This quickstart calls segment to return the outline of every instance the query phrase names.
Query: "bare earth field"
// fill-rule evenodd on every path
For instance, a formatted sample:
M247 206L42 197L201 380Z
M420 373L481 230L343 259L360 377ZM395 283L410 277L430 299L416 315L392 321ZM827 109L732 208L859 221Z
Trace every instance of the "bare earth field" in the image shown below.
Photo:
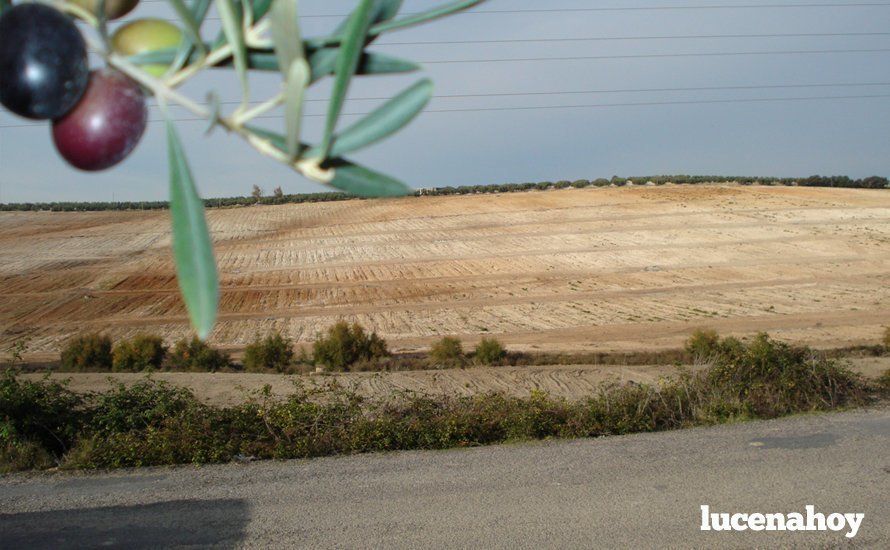
M890 192L877 190L667 185L469 196L412 198L209 210L209 218L216 245L222 285L221 315L212 343L238 351L258 334L276 328L305 344L339 318L358 321L383 335L395 350L419 350L441 335L458 335L469 343L484 335L496 335L512 349L627 351L677 348L694 327L712 326L724 334L746 335L764 329L778 338L825 348L875 342L890 320ZM31 359L54 358L66 337L84 330L102 330L117 338L148 330L172 340L188 334L187 320L174 277L167 212L19 213L0 213L0 347L28 335Z

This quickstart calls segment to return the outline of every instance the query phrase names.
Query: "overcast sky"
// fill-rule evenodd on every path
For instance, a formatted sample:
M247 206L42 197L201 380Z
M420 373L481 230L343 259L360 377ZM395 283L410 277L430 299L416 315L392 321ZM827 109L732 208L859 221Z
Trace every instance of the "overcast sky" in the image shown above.
M351 98L391 96L424 75L434 79L437 94L536 94L433 99L429 111L462 110L458 112L426 112L401 134L351 157L418 187L482 184L675 173L792 176L816 174L890 175L890 97L727 103L722 100L890 95L890 51L829 53L825 50L890 50L890 36L724 37L739 35L890 33L890 5L863 7L847 0L844 7L758 8L540 12L526 13L468 13L383 37L374 49L426 62L423 73L355 80ZM0 128L0 202L71 200L159 200L167 196L166 148L162 124L152 123L135 153L121 165L102 173L83 173L67 166L55 153L47 125ZM177 124L203 196L246 195L255 183L268 192L280 185L286 193L313 192L324 189L253 151L237 138L220 131L204 136L205 122L181 122ZM670 6L813 3L805 0L724 1L672 0L552 1L490 0L473 11ZM223 100L238 100L239 87L227 71L216 71L187 85L184 90L202 102L207 90L216 90ZM304 15L346 14L356 3L349 0L302 0L299 5ZM783 52L817 50L824 53L579 59L558 58L733 52ZM277 91L281 77L270 73L253 78L252 100L262 100ZM306 37L327 32L340 21L333 17L305 17L302 23ZM144 2L129 18L172 13L164 2ZM520 40L494 44L383 45L387 42ZM368 112L379 101L351 99L345 112ZM317 139L324 117L306 118L306 137ZM406 0L403 11L416 11L444 1ZM637 39L543 42L534 39L636 37ZM748 89L634 91L636 89L752 87ZM313 87L310 99L324 98L329 89L329 82ZM0 126L29 124L3 111ZM308 103L308 114L324 113L324 101ZM723 38L643 39L653 37L719 35ZM627 103L700 102L668 105L626 105ZM550 61L490 61L547 57ZM262 120L278 130L279 120ZM563 105L583 107L533 109ZM153 107L148 118L160 118Z

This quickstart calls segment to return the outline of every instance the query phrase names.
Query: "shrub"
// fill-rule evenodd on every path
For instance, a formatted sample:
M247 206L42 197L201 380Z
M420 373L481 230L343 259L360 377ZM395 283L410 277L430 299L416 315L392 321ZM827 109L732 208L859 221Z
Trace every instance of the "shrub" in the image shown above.
M245 348L244 363L245 370L253 372L261 372L267 370L273 370L280 373L286 372L294 361L294 354L292 342L289 338L284 337L277 332L262 339L258 338Z
M47 379L37 382L17 379L12 371L6 371L0 378L0 446L4 447L3 452L21 458L25 455L35 456L41 454L33 450L35 446L59 456L72 445L85 420L82 406L84 402L81 396L70 391L63 384Z
M114 346L112 370L116 372L138 372L161 368L168 350L160 336L141 334L135 336L131 339L119 342Z
M688 339L685 344L685 350L695 361L707 360L719 351L720 338L717 332L712 329L696 329Z
M350 325L343 320L328 328L327 335L316 340L313 346L313 361L334 370L343 370L360 361L367 361L388 356L389 352L385 341L373 331L369 337L358 323Z
M61 353L61 363L63 368L70 371L84 371L93 370L106 371L111 369L113 363L112 356L112 342L108 336L95 333L89 333L76 336L67 342Z
M146 379L129 386L118 384L112 389L98 396L91 415L91 426L94 432L104 435L141 429L164 422L167 418L174 418L182 414L190 407L199 403L190 390L179 387L172 387L165 382Z
M239 450L243 435L248 433L257 444L265 439L262 419L253 409L246 407L232 409L211 407L198 401L191 391L148 379L128 387L121 385L98 397L92 409L92 421L74 448L66 454L62 465L67 468L91 468L134 467L161 464L206 463L232 460Z
M890 327L885 327L884 334L883 333L882 343L886 351L890 351Z
M497 339L491 338L483 338L476 346L474 352L474 357L477 362L486 365L494 365L506 356L506 351L502 345Z
M199 372L214 372L231 366L230 356L226 353L211 347L196 337L190 339L183 339L177 342L170 353L168 362L171 369L175 370Z
M107 392L80 398L50 379L34 382L17 380L10 371L0 379L0 471L44 467L59 461L63 466L97 468L230 461L240 454L260 458L299 458L358 452L473 446L514 440L595 436L662 430L754 418L770 418L789 413L831 409L874 402L875 388L841 366L807 349L776 342L763 333L746 344L732 338L719 341L713 367L700 371L681 370L678 375L653 384L604 385L585 400L572 402L535 391L525 398L488 394L457 398L402 392L381 400L367 400L334 384L309 390L298 384L288 399L272 399L268 386L237 407L216 407L199 402L191 391L148 380L127 387L119 385ZM884 374L877 388L890 393L890 372Z
M824 410L842 406L855 399L864 384L859 376L808 348L793 346L770 339L766 333L760 333L747 345L734 344L721 345L713 366L707 373L709 382L720 388L723 392L744 403L749 417L770 418L797 411Z
M432 345L429 355L432 362L437 366L447 368L454 368L464 365L466 359L463 351L461 342L458 338L446 336Z

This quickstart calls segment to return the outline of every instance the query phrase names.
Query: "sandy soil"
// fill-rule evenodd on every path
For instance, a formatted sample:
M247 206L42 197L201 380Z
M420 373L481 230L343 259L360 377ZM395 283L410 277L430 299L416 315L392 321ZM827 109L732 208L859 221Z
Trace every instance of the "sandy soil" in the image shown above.
M452 396L471 395L490 392L498 392L521 397L526 396L533 390L545 391L555 396L577 399L592 395L601 384L634 382L651 383L677 372L673 366L613 366L580 365L574 366L506 367L478 367L463 369L373 373L343 373L323 375L303 375L289 376L270 374L219 373L154 373L152 378L191 389L201 399L209 403L230 405L243 402L249 394L269 383L275 396L285 396L293 391L295 382L311 387L336 382L367 397L388 398L396 391L411 391ZM59 373L51 376L57 379L68 379L70 388L77 392L103 391L118 383L130 384L145 378L143 374ZM853 370L874 379L890 367L890 357L849 359L849 363ZM46 375L36 374L23 375L31 379L39 379Z
M222 284L221 317L212 337L214 344L238 350L262 332L277 328L304 344L337 319L356 320L384 335L396 350L420 349L442 335L456 335L468 342L494 334L514 349L618 351L677 347L694 327L711 326L727 334L746 335L763 329L780 338L825 347L876 342L890 315L890 191L720 186L640 186L476 196L414 198L211 210L208 217L216 244ZM63 339L82 330L101 330L121 338L147 329L173 340L189 333L171 263L168 212L22 213L0 213L0 348L28 335L32 359L55 356Z

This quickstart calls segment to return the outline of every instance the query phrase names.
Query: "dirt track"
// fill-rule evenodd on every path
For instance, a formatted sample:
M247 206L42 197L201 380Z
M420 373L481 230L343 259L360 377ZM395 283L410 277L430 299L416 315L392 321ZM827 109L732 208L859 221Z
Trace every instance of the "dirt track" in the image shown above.
M581 399L595 394L597 389L604 383L655 383L659 378L676 374L674 366L628 366L578 365L574 366L501 367L481 367L428 371L340 373L323 376L233 373L153 373L151 378L191 389L197 397L209 403L231 405L243 402L247 396L269 384L273 396L280 397L293 394L295 381L309 388L334 383L352 389L362 396L374 398L391 398L395 392L404 391L453 396L466 396L494 392L526 398L532 390L544 391L554 396L570 399ZM129 384L145 379L145 374L125 373L120 374L98 373L58 373L51 376L56 379L68 380L68 387L77 392L105 391L117 383ZM884 357L848 359L848 365L855 371L869 378L876 378L890 367L890 356ZM23 376L33 380L42 379L44 374L31 373Z
M694 326L712 326L724 333L748 334L765 329L780 338L826 347L875 342L890 316L890 191L717 186L641 186L510 194L361 201L213 210L209 213L223 284L220 322L212 337L216 344L238 350L258 333L275 328L305 343L338 318L356 320L384 335L395 349L419 349L440 335L455 334L470 342L482 335L496 335L514 349L631 350L677 347ZM102 212L98 213L0 213L0 347L29 335L32 358L54 356L65 338L83 329L103 330L118 338L148 329L172 340L189 332L170 257L168 212Z

